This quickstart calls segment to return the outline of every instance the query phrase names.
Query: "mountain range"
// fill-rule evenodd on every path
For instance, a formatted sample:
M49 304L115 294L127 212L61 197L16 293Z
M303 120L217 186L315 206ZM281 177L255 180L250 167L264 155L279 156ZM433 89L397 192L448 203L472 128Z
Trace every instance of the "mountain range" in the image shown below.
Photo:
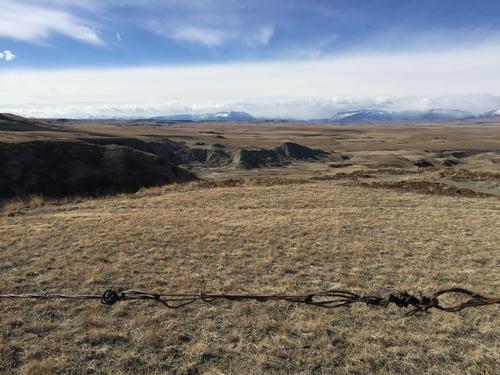
M357 110L339 112L329 118L323 119L306 120L309 122L348 123L377 123L400 122L404 121L413 122L454 121L477 120L500 119L500 109L487 112L477 116L470 112L457 109L432 109L424 111L393 111L370 109L361 109ZM162 116L157 116L150 118L150 120L165 121L185 121L189 122L206 121L220 121L224 122L253 121L261 120L268 121L275 120L272 118L257 118L243 111L231 111L229 112L220 112L213 114L186 114Z
M168 121L220 121L224 122L225 121L229 122L234 121L254 121L258 119L245 112L241 111L231 111L229 112L220 112L213 114L203 114L199 115L193 114L167 115L169 116L157 116L150 118L151 120Z
M75 117L72 119L89 120L137 120L142 121L146 120L161 121L190 122L251 122L255 121L274 122L284 122L288 121L318 123L337 123L341 124L358 123L380 123L403 122L431 122L464 121L476 120L483 121L489 121L500 120L500 109L493 110L477 115L470 112L457 109L433 109L421 111L391 111L375 109L357 109L359 110L344 111L338 112L331 117L305 120L300 120L290 117L255 117L248 113L243 111L231 111L202 114L192 114L192 113L168 115L163 115L151 117L141 116L112 116L108 115L80 116ZM59 121L67 121L67 119L59 119Z
M486 119L500 117L500 110L496 110L485 113L481 115L477 116L470 112L456 109L433 109L425 111L396 111L394 112L382 110L363 109L361 110L339 112L325 121L337 123L382 122L421 121L421 122L430 121L455 121L481 119Z

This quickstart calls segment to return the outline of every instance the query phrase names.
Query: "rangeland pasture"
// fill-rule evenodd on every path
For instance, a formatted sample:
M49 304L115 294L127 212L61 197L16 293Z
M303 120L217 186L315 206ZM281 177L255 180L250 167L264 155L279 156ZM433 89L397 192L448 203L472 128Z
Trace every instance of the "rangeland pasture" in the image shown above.
M142 189L138 192L97 197L43 198L24 197L20 200L6 200L0 218L0 288L10 292L100 292L109 287L138 288L152 291L293 293L338 288L382 295L397 291L428 294L445 287L460 286L488 295L498 295L500 256L500 127L496 124L352 126L289 124L124 124L84 123L66 124L63 132L1 132L3 142L18 142L30 140L112 136L143 139L166 137L194 148L218 143L227 148L273 148L287 141L335 153L330 160L293 162L283 167L244 169L229 165L207 167L201 164L185 166L203 180ZM56 373L136 373L219 374L312 373L367 374L371 373L492 374L500 373L500 311L496 305L449 314L437 311L417 317L403 317L404 310L393 307L385 309L362 306L332 310L281 303L235 302L197 303L172 311L152 302L122 302L110 307L95 302L68 302L0 301L0 372L8 373L45 374ZM418 160L426 160L431 166L414 165Z

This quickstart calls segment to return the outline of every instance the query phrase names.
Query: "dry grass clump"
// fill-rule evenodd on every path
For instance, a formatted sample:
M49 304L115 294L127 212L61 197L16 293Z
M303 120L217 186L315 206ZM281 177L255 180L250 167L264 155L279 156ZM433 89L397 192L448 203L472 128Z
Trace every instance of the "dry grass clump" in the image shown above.
M27 206L32 209L41 207L45 205L45 200L43 196L39 195L34 195L30 197L27 202Z
M27 206L26 205L25 201L20 198L17 198L9 200L2 205L2 211L8 213L13 213L17 212L23 208Z
M33 195L25 199L20 198L16 198L6 201L1 207L1 211L8 213L15 213L27 208L32 209L38 208L43 206L47 203L44 197L40 195Z

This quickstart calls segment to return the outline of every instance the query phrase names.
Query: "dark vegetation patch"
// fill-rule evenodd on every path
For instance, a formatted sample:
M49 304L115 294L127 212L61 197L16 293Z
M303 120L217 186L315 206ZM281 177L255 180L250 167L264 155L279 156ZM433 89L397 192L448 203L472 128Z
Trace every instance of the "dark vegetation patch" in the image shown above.
M424 159L419 159L421 160L416 160L414 163L414 165L420 168L427 168L434 167L434 165L433 163L429 161Z
M436 157L441 158L448 158L452 157L458 159L466 158L472 156L482 153L489 152L488 150L472 149L445 149L447 150L443 150L435 151L436 155Z
M464 169L455 169L453 170L444 170L440 172L440 177L444 177L456 181L500 181L500 174L497 173L472 171Z
M480 198L492 197L495 195L475 191L470 189L460 188L442 183L438 182L420 181L399 181L395 182L374 182L370 183L358 182L359 185L371 188L382 189L388 189L400 191L434 195L456 196Z
M373 178L376 176L375 175L363 170L358 170L348 173L343 172L341 173L337 173L333 175L329 175L317 176L311 177L311 180L321 181L336 180L340 180L344 179L357 181L360 178Z
M455 165L459 164L459 161L454 159L444 159L443 161L443 165L449 167L455 166Z
M331 168L335 168L335 169L339 168L343 168L354 165L351 163L333 163L329 164L330 169Z

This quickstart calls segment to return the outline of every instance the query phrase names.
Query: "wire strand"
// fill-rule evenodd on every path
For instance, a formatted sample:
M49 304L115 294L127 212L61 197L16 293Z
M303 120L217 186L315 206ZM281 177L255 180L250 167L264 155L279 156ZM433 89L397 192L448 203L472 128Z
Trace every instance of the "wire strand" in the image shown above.
M102 304L110 306L122 301L145 300L153 300L170 309L177 309L199 301L207 303L211 303L217 300L223 300L235 302L252 301L262 302L281 301L296 304L310 305L328 309L344 307L348 307L356 303L386 308L392 304L400 308L411 308L405 315L410 316L433 309L437 309L446 312L457 312L468 308L500 304L500 297L489 298L463 288L456 287L448 289L439 290L430 296L417 296L404 292L393 294L383 297L372 295L363 296L346 290L331 290L294 295L280 294L241 294L209 293L201 291L197 293L153 293L134 289L124 290L107 289L102 294L84 294L70 295L55 293L0 294L0 299L32 299L45 300L50 299L73 300L99 300ZM453 295L465 298L462 302L451 305L443 305L439 299L446 295Z

